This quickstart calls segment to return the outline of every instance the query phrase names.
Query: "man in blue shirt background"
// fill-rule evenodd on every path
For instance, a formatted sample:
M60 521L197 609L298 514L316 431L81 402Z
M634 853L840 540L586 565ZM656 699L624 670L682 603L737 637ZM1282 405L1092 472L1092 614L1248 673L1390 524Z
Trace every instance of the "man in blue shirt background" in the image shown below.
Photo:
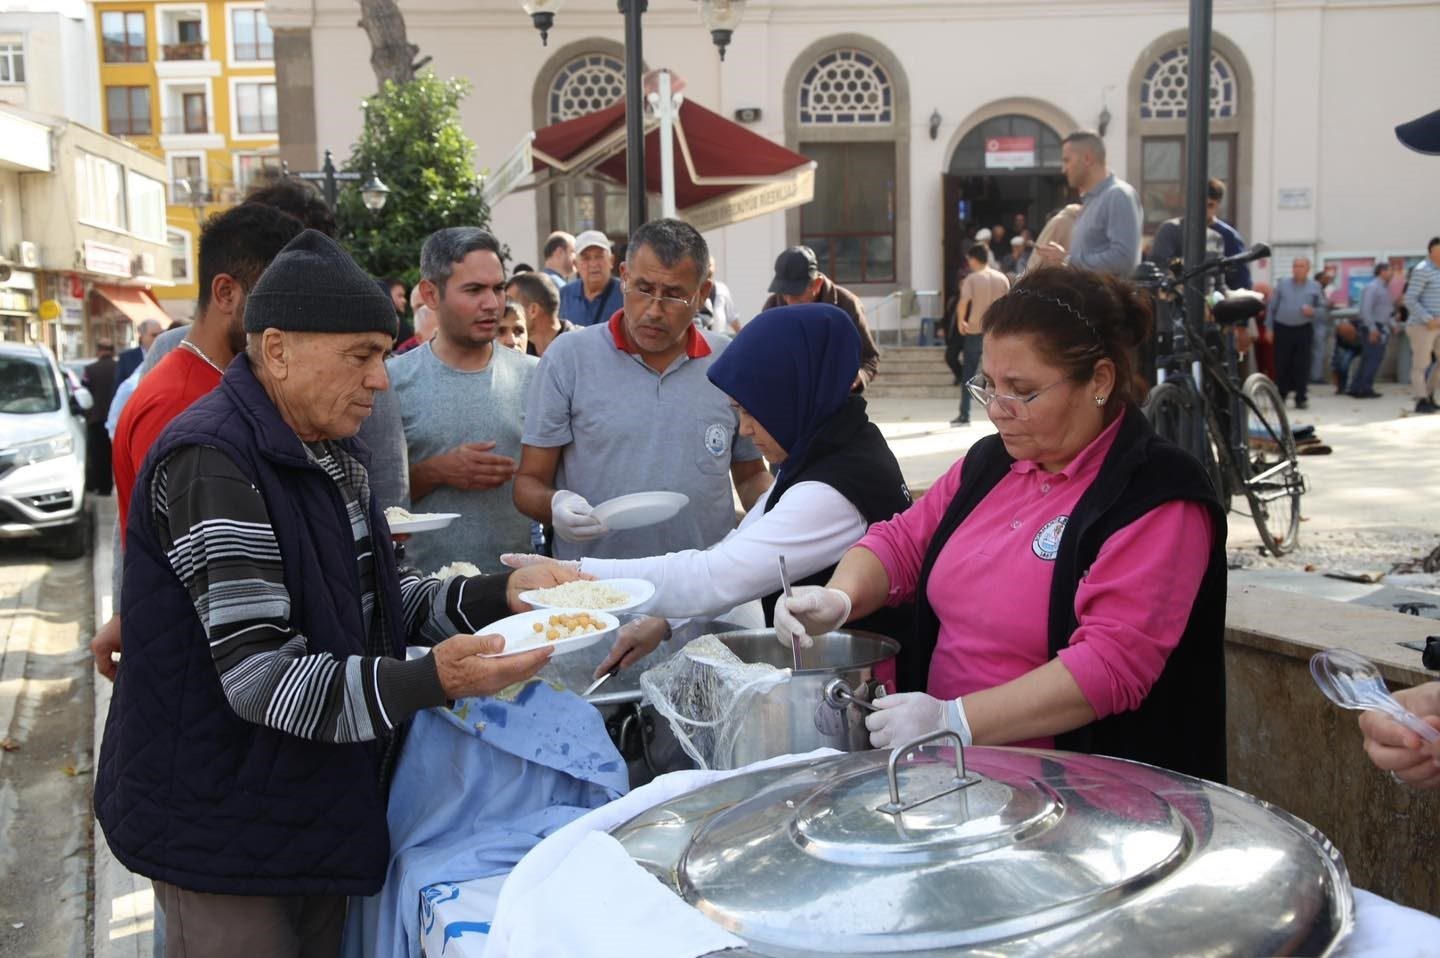
M612 273L613 259L612 246L605 234L597 230L586 230L576 237L576 264L579 276L565 285L560 292L560 317L578 326L604 325L624 305L620 281Z

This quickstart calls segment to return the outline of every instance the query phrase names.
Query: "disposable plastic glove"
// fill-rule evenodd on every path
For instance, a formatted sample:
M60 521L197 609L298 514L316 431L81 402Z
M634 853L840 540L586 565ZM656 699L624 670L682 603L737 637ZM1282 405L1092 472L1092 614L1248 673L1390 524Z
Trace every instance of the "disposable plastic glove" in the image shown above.
M964 745L969 746L972 742L972 737L961 699L941 700L924 693L911 692L883 696L872 700L876 710L866 717L866 726L869 731L872 746L878 748L894 747L928 733L949 729L958 733Z
M593 515L593 507L584 497L574 492L562 489L556 492L551 500L552 523L557 535L568 542L577 543L592 540L610 532L605 523Z
M776 605L773 623L777 639L787 647L797 640L803 648L813 646L812 635L820 635L838 628L849 619L851 611L851 599L844 591L818 586L800 586L794 588L789 598L782 596Z
M500 562L508 568L520 569L535 565L553 564L578 571L581 563L577 560L557 560L547 556L530 553L502 553L499 557Z

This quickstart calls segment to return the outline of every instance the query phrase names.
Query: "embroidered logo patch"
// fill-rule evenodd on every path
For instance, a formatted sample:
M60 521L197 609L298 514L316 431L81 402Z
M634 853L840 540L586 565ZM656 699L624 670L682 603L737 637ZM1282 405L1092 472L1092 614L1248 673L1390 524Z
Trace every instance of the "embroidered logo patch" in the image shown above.
M1054 561L1057 556L1062 536L1068 520L1068 516L1062 515L1054 518L1047 522L1036 534L1032 541L1032 550L1037 557L1047 561Z
M717 424L712 424L705 430L704 441L706 449L714 456L718 458L726 453L728 446L729 434L724 426Z

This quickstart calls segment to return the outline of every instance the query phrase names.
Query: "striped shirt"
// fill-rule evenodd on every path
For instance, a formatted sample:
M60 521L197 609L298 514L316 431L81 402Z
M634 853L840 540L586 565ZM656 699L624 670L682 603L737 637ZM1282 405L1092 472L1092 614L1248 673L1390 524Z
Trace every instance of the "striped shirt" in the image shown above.
M370 492L364 468L334 443L306 444L311 458L334 480L345 503L354 539L364 627L363 655L340 657L311 650L308 638L290 627L291 599L284 583L280 549L262 496L225 453L198 444L177 449L154 470L152 502L157 531L171 567L188 591L205 631L226 698L241 718L310 740L342 743L382 739L417 710L446 703L432 655L408 662L389 657L382 607L376 600L375 560L366 518ZM493 600L483 602L465 577L427 578L409 569L400 571L403 631L411 644L432 645L459 632L474 632L493 617Z
M1431 260L1423 260L1412 271L1404 296L1404 303L1408 311L1408 325L1419 325L1440 317L1440 270Z

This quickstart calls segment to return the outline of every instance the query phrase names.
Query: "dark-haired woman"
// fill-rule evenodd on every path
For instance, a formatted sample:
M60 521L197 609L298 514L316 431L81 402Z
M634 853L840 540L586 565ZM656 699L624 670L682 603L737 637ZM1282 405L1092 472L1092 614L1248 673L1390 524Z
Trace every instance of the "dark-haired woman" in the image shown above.
M1133 355L1150 330L1149 305L1129 283L1065 266L1031 271L985 314L982 372L967 387L986 408L999 434L980 440L909 511L874 527L846 555L826 587L803 588L777 606L775 625L783 641L820 633L885 605L915 600L916 633L903 644L898 665L901 693L883 698L867 721L873 745L883 748L947 726L974 743L1053 747L1126 757L1217 780L1225 775L1223 648L1225 519L1201 466L1192 456L1156 436L1137 407L1141 396Z

